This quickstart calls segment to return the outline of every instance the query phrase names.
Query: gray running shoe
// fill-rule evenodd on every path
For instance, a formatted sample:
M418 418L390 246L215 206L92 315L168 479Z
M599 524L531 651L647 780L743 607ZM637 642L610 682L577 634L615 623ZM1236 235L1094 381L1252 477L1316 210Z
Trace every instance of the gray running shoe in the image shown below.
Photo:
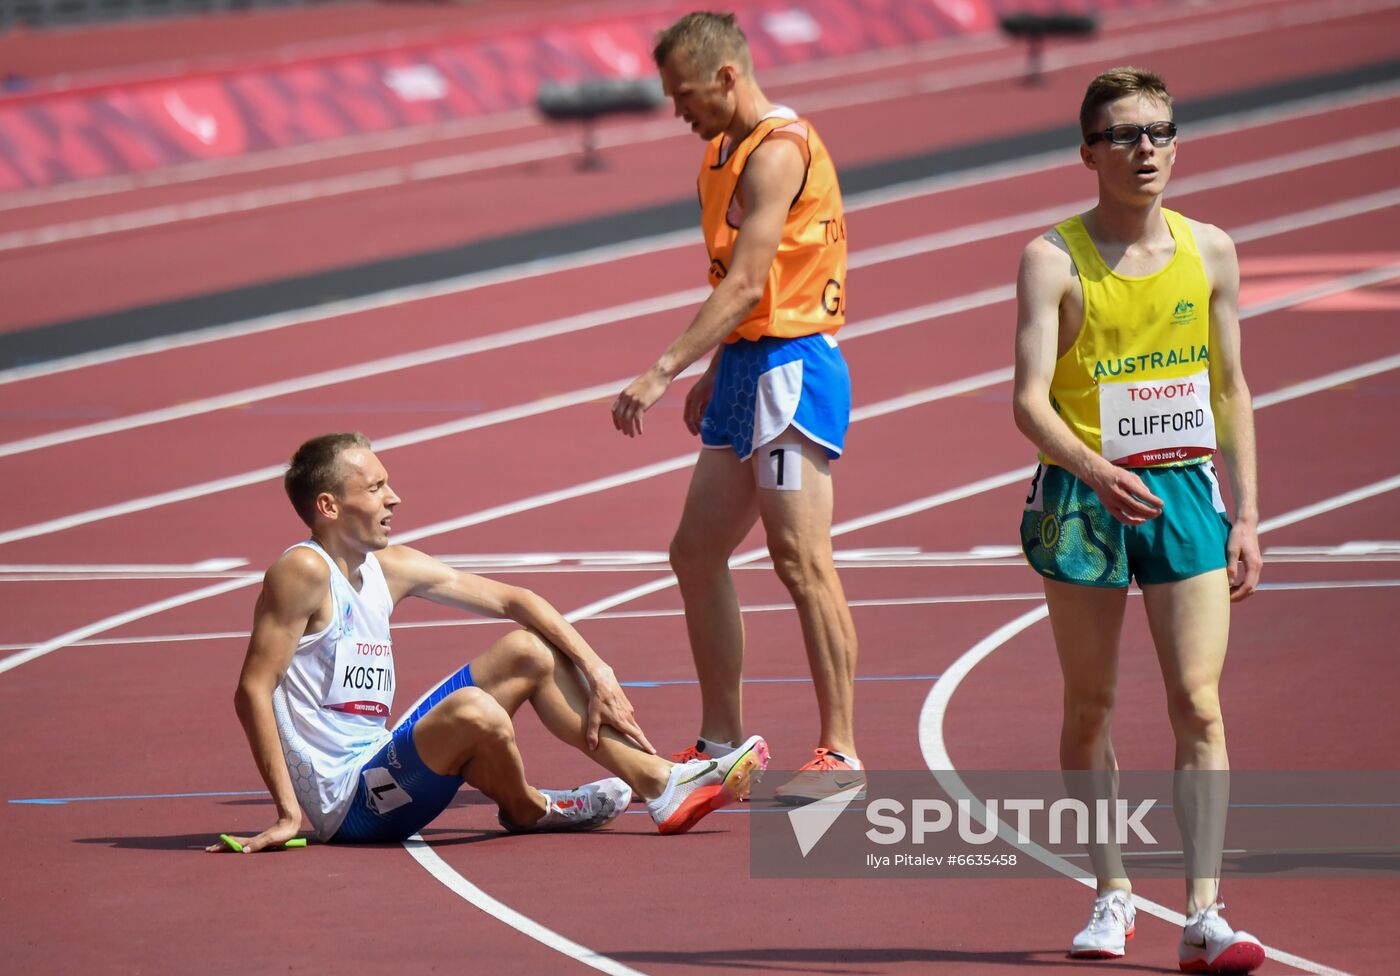
M631 789L620 778L609 778L568 790L540 789L549 804L545 814L535 823L523 826L511 823L499 812L498 819L504 829L512 833L556 832L593 830L606 825L624 812L631 800Z

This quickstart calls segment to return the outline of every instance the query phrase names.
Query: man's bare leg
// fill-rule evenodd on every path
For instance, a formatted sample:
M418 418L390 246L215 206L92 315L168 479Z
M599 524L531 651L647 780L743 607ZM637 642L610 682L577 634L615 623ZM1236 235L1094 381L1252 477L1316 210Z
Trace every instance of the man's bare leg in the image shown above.
M744 629L728 560L759 517L750 465L739 460L730 449L703 449L694 470L681 521L670 547L670 558L684 603L686 624L700 688L702 708L700 735L710 741L736 743L743 741L742 692Z
M494 801L508 819L515 823L528 824L537 821L547 810L546 797L528 784L509 714L490 694L479 688L464 688L450 694L426 713L413 727L414 744L422 761L432 771L445 776L456 775Z
M624 781L642 799L653 799L663 791L673 763L642 750L633 740L604 725L600 731L600 743L596 750L589 749L586 742L588 691L581 675L571 662L536 633L520 629L500 639L471 664L473 684L490 694L511 716L528 700L547 729L558 739L578 749Z
M1228 581L1223 569L1175 582L1143 586L1144 601L1166 688L1169 714L1176 741L1175 768L1185 773L1229 770L1229 765L1219 697L1219 683L1227 648L1230 610ZM1218 775L1179 776L1173 802L1187 852L1187 916L1212 905L1217 899L1228 799L1228 777L1222 772Z
M1044 587L1064 685L1063 716L1060 743L1060 767L1068 774L1084 772L1097 775L1067 775L1066 782L1075 798L1095 809L1094 799L1117 800L1117 763L1110 736L1118 676L1118 650L1128 591L1045 580ZM1117 843L1089 845L1088 851L1096 876L1099 895L1115 888L1131 891Z
M833 559L831 533L833 498L832 478L825 450L792 427L758 450L758 454L793 446L801 452L801 476L799 489L757 488L757 502L775 569L791 595L799 617L817 699L820 727L818 745L850 757L856 757L854 731L854 685L857 651L855 629Z

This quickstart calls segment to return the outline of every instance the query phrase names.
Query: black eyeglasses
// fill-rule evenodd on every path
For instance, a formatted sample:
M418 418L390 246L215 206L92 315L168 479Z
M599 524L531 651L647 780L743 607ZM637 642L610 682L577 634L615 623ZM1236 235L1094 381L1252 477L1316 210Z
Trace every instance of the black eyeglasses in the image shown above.
M1171 121L1160 121L1144 125L1123 123L1112 126L1101 132L1088 133L1085 137L1086 144L1091 145L1106 139L1115 145L1134 145L1138 143L1142 135L1146 134L1154 146L1166 146L1177 136L1177 125Z

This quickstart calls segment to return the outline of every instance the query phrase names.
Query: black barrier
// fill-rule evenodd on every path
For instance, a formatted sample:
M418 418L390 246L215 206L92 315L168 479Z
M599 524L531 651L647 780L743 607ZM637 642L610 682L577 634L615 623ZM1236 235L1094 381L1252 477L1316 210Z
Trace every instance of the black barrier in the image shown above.
M1038 84L1042 79L1043 53L1046 37L1083 37L1091 35L1097 31L1097 19L1089 15L1058 13L1050 14L1019 13L1003 16L999 21L1003 32L1012 37L1025 39L1027 46L1027 66L1023 81L1028 85Z
M580 168L601 168L603 161L598 151L594 126L598 119L611 115L650 114L664 104L665 98L659 80L648 78L592 78L574 82L548 82L540 86L536 94L536 108L551 121L582 122L582 154L579 161Z

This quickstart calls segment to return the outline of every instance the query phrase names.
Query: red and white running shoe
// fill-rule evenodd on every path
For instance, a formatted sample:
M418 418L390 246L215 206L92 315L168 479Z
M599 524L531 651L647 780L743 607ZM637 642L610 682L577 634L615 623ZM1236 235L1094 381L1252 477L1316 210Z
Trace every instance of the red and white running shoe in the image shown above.
M645 805L662 834L685 833L708 814L749 794L753 780L768 766L769 753L766 741L756 734L748 739L735 750L717 758L697 759L673 766L666 786L660 796Z

